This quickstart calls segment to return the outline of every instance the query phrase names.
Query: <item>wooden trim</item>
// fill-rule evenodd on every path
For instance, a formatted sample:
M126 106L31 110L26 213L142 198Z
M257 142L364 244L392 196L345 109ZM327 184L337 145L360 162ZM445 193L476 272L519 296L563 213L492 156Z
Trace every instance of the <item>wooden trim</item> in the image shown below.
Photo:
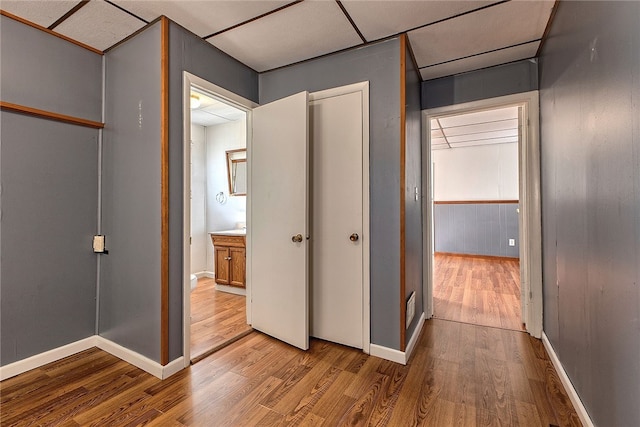
M520 200L456 200L454 201L436 201L432 202L436 205L445 204L518 204Z
M98 129L104 128L104 123L56 113L12 103L0 101L0 109L17 113L24 114L46 119L87 127Z
M549 19L546 26L540 41L535 57L539 58L542 52L543 47L547 40L550 29L555 17L558 8L561 0L556 0L552 8Z
M367 41L358 27L340 0L335 0L337 4L340 8L343 13L352 26L354 30L360 38L363 43L367 43Z
M404 351L406 347L406 262L406 197L405 193L406 189L406 40L407 36L404 34L400 36L400 317L400 350Z
M434 252L434 256L451 256L469 258L491 259L508 260L518 261L521 259L518 257L514 257L496 256L490 255L468 254L459 253L445 252Z
M161 19L161 353L161 365L168 365L169 357L169 51L169 21L164 15Z
M54 29L70 17L87 4L88 4L89 0L82 0L78 3L70 10L61 17L48 27L49 31Z
M255 17L249 19L229 27L223 29L208 35L205 35L202 39L206 40L239 27L255 21L295 5L302 2L304 0L295 0L290 3L284 5Z
M83 48L100 55L103 55L103 52L93 47L68 37L48 29L40 25L27 20L0 9L0 15L1 15L37 29Z

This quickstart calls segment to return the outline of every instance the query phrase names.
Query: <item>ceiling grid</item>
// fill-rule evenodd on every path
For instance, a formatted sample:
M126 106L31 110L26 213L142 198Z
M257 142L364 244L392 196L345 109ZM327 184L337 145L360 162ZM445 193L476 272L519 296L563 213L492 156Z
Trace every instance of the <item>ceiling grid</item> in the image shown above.
M123 40L160 16L164 15L258 72L268 71L347 49L361 46L405 33L422 79L427 80L535 57L543 41L556 0L388 0L372 1L350 0L189 0L3 0L1 9L100 50L105 50Z

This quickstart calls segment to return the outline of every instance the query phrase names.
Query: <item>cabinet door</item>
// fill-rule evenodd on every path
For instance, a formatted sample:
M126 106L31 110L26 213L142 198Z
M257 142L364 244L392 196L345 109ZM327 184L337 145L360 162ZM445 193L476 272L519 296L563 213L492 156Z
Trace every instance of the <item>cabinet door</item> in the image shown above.
M216 283L225 285L229 285L230 283L229 261L230 257L230 248L226 247L214 246L215 272L215 279Z
M245 287L245 248L233 248L229 248L230 254L230 265L229 284L235 286L241 287Z

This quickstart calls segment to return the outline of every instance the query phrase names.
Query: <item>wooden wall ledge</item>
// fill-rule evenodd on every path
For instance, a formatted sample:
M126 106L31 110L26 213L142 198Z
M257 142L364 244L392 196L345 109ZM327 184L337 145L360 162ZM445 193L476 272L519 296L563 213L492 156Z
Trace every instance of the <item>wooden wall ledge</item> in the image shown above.
M465 200L467 201L461 200L457 200L455 201L434 201L433 203L437 205L440 204L515 204L519 203L519 200Z
M98 129L104 128L104 123L89 120L47 111L8 102L0 101L0 109L17 113L29 115L46 119L87 127Z

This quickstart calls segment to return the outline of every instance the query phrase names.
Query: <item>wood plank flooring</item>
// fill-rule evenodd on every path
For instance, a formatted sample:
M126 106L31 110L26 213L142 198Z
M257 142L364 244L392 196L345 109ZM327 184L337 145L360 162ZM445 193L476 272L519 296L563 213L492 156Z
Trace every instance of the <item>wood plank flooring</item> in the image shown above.
M215 280L211 278L199 278L197 287L191 294L191 359L194 363L205 355L249 333L253 329L246 322L246 312L245 297L221 291L215 290Z
M479 325L518 330L522 330L521 314L520 271L519 261L515 260L436 254L434 258L434 286L433 291L434 317Z
M365 355L358 350L314 339L308 352L303 352L256 331L169 378L162 381L98 349L91 349L0 383L0 425L5 426L45 425L50 426L285 426L482 426L496 425L516 426L579 426L580 422L540 341L520 332L435 319L426 322L413 356L406 366Z

